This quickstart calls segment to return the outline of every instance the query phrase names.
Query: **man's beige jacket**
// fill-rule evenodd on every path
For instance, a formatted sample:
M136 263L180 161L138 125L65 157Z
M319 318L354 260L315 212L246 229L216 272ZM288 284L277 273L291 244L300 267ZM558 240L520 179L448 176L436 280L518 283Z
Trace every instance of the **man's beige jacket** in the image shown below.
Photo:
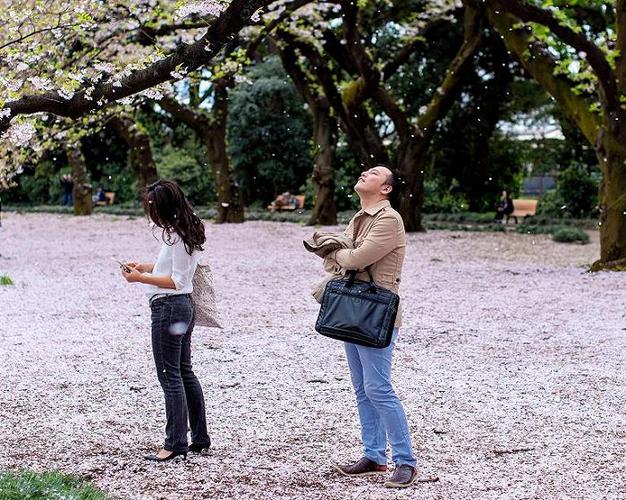
M368 282L369 278L365 268L369 266L374 280L377 285L398 293L401 279L401 273L406 251L406 238L403 221L399 213L391 207L388 200L383 200L374 206L357 212L344 231L344 235L352 239L355 245L353 249L345 248L330 252L325 258L324 266L327 271L343 274L348 270L359 270L357 278ZM395 326L401 326L401 307L399 308Z

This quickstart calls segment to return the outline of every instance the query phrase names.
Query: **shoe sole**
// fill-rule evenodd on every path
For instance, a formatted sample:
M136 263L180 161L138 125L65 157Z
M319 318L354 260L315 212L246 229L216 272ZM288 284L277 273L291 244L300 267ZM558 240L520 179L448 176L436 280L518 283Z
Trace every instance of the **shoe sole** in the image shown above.
M387 471L373 471L356 474L351 474L347 473L341 469L342 468L337 465L333 464L332 467L338 472L342 475L346 477L361 477L372 476L382 474L386 474Z

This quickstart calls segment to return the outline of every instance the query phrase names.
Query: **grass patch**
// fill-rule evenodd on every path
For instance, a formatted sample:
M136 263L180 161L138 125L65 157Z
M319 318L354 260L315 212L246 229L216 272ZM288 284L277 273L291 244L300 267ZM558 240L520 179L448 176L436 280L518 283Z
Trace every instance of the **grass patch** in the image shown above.
M1 275L0 278L0 285L5 286L10 285L14 285L14 283L12 279L7 275Z
M588 234L584 231L578 228L568 227L561 227L553 232L552 236L553 240L557 242L570 243L580 243L585 244L589 242L589 238Z
M19 472L0 472L0 497L4 500L16 500L37 499L46 500L50 499L67 500L106 500L106 495L100 490L76 477L65 475L58 472L52 472L38 473L30 471L23 471Z

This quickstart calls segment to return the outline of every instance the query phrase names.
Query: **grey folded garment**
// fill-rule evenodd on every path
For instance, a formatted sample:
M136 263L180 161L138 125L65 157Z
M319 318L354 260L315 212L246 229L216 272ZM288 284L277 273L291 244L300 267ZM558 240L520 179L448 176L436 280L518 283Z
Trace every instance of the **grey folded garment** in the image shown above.
M321 303L322 297L327 283L331 280L339 278L343 275L342 269L335 260L328 256L332 252L339 249L354 249L354 241L343 233L315 232L310 239L303 240L304 247L309 251L323 258L324 258L324 270L329 274L320 282L314 286L311 293L318 303Z

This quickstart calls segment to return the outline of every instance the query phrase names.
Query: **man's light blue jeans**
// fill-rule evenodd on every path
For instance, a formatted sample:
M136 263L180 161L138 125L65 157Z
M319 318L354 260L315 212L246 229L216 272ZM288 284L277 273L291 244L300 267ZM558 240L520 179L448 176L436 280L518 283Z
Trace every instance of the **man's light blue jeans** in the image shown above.
M399 330L395 328L391 345L384 349L367 347L345 342L345 350L351 374L352 383L355 391L365 456L380 465L387 465L386 448L388 439L391 446L393 462L398 466L405 464L416 466L416 460L413 454L408 424L402 404L393 389L391 381L392 354Z

